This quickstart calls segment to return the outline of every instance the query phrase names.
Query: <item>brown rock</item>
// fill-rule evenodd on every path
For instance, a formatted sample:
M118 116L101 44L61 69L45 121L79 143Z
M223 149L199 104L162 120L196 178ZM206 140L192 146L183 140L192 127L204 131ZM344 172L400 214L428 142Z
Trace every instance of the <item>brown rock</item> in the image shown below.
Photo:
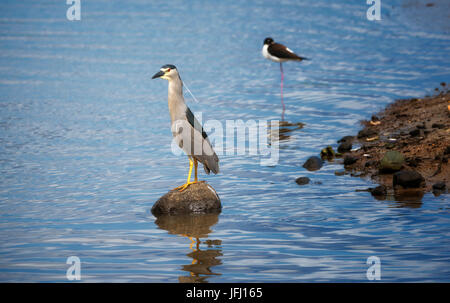
M358 160L358 158L354 156L348 155L346 157L345 155L344 161L344 165L351 165L357 162Z
M305 185L309 183L310 181L311 180L307 177L300 177L296 179L296 183L299 185Z
M393 185L394 187L399 185L400 186L404 188L416 188L423 187L425 184L425 180L421 174L415 171L409 171L403 170L405 171L400 171L395 173L393 176Z
M177 214L200 213L221 212L221 204L220 199L215 190L210 185L203 181L195 184L192 184L182 192L175 190L170 191L159 199L153 206L151 210L152 214L156 216L163 214Z

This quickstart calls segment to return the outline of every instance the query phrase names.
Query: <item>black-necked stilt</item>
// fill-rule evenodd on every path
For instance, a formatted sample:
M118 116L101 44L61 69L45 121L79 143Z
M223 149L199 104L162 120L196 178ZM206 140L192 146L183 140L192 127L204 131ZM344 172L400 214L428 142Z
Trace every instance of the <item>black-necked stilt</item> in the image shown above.
M281 100L283 108L282 117L282 121L284 118L285 106L283 100L283 87L284 75L282 66L282 62L291 61L299 61L308 60L307 58L299 56L290 49L282 44L277 43L276 44L272 38L269 37L264 40L264 44L262 49L262 53L264 57L272 61L280 63L281 79Z

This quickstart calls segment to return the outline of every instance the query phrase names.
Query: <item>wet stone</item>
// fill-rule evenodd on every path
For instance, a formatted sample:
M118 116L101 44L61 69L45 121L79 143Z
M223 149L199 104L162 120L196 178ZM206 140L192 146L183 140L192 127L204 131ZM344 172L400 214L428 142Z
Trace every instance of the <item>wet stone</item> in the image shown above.
M369 188L369 192L374 196L386 196L387 192L387 190L385 186L383 185L381 185L374 188Z
M444 181L440 181L440 182L433 184L432 188L434 189L432 190L445 190L446 186L446 185Z
M424 186L425 184L425 180L421 174L415 171L408 171L404 170L406 171L400 171L396 172L393 176L393 186L400 186L404 188L419 188Z
M296 183L299 185L305 185L309 183L310 181L311 180L307 177L300 177L296 179Z
M353 136L346 136L342 137L339 141L338 139L337 143L349 142L352 143L354 141L355 137Z
M151 210L152 214L156 216L164 214L179 214L200 213L221 212L221 204L220 199L215 190L210 185L203 181L188 186L184 191L180 192L177 190L172 190L160 198L153 206Z
M357 137L359 138L372 137L377 135L377 133L376 131L369 128L366 128L360 131L359 132Z
M346 157L345 155L344 161L344 165L351 165L357 162L358 160L358 158L353 156L347 155Z
M346 142L343 142L339 145L337 150L338 150L339 153L343 153L348 152L352 149L352 143L348 141L344 141Z
M303 167L310 171L312 171L319 170L323 165L323 161L319 158L315 156L311 156L313 157L308 158L306 162L303 165Z

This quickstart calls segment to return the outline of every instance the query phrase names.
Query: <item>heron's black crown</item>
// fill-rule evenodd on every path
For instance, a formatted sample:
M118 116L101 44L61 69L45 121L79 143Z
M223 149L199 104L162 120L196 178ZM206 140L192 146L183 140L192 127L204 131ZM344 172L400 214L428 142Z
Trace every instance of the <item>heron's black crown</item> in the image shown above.
M177 68L173 65L171 64L167 64L161 67L162 68L166 68L175 69Z
M271 37L267 37L264 41L264 45L267 45L265 44L269 45L273 43L274 41Z

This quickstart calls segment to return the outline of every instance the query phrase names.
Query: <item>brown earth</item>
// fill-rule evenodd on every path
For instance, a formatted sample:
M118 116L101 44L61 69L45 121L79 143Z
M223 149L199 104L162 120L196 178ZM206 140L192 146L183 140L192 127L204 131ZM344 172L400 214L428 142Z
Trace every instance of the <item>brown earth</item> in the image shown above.
M401 170L417 171L425 178L425 190L431 191L433 184L444 181L448 190L450 183L450 93L445 84L441 83L442 90L434 96L416 99L399 100L387 106L385 110L372 117L372 121L362 121L363 128L353 142L353 148L359 143L362 148L344 153L344 162L351 163L356 160L353 164L345 165L346 171L358 176L371 178L376 182L389 188L393 187L393 173L384 173L380 171L380 161L388 150L399 151L405 157Z

